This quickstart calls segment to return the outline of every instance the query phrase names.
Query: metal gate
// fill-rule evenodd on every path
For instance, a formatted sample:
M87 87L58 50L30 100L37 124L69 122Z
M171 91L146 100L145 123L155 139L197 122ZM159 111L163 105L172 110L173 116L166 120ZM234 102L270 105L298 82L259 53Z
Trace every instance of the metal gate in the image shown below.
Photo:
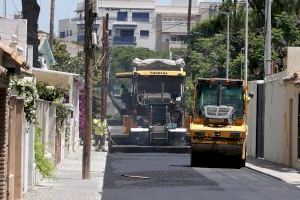
M264 115L265 105L264 107L265 101L265 88L263 83L258 83L257 86L257 111L256 134L256 157L264 158Z

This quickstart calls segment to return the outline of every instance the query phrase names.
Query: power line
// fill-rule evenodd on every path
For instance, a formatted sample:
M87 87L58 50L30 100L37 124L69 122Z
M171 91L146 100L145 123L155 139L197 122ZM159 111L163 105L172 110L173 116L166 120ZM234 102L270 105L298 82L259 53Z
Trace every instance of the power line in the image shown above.
M15 9L17 12L20 11L17 7L14 1L15 0L12 0L13 5Z

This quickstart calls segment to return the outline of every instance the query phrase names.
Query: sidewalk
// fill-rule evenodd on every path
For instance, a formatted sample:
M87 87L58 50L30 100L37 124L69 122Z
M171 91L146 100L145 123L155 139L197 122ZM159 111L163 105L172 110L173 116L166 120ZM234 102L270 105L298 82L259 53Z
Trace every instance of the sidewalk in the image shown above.
M264 159L259 159L252 157L248 157L247 160L246 167L251 169L268 175L288 183L293 185L300 189L300 170L295 169L286 167L282 165L275 163L263 160Z
M107 152L95 152L92 146L91 167L91 178L88 180L81 180L82 160L82 146L79 151L70 155L58 166L57 170L53 179L45 179L43 183L30 190L24 196L24 200L101 200L104 172L106 160Z

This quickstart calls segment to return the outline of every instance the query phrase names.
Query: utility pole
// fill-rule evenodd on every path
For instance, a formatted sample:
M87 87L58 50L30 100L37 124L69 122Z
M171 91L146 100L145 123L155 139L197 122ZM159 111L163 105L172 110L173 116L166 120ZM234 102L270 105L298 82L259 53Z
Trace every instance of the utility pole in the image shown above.
M50 33L49 42L51 50L53 49L53 45L54 31L54 21L55 5L55 0L51 0L51 4L50 19Z
M108 25L109 15L108 12L104 18L103 16L102 24L103 22L102 37L102 56L101 75L101 118L102 123L106 118L107 99L107 70L108 58L107 60L108 54Z
M230 29L230 17L228 12L227 15L227 50L226 65L226 79L230 78L229 77L229 71L230 55L230 37L229 33Z
M245 52L245 60L244 63L245 61L244 69L245 73L244 75L244 79L247 85L248 77L248 8L249 10L248 0L246 0L246 13L245 28L245 50L244 48Z
M188 35L190 35L191 29L191 14L192 0L189 0L188 8L188 12L187 25L187 31Z
M7 11L6 4L7 6L6 1L7 0L4 0L3 2L4 4L3 6L4 18L8 17L7 16Z
M265 0L265 49L264 60L264 64L265 76L269 75L272 73L271 64L272 66L271 49L271 10L272 0Z
M82 179L90 179L90 168L91 148L92 125L92 95L93 87L92 83L93 75L93 65L94 61L93 54L92 36L93 14L93 0L85 0L85 40L84 44L85 60L85 127L84 140L82 160Z

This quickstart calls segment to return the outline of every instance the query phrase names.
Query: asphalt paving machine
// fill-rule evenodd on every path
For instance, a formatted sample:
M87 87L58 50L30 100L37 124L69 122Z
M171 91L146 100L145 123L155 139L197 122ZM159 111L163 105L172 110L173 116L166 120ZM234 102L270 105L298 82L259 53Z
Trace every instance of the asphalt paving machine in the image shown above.
M163 59L145 59L147 60L133 59L133 71L120 73L116 73L117 79L126 78L131 80L131 87L129 88L122 85L121 99L125 106L125 112L123 116L123 134L111 134L111 152L118 151L125 151L129 150L135 152L141 152L157 150L167 152L189 150L187 130L184 126L184 81L186 74L184 70L185 63L182 59L176 61Z
M248 128L246 118L247 110L246 105L250 98L251 94L247 94L247 88L245 83L243 80L221 79L214 78L210 79L200 78L195 83L193 115L189 131L191 139L191 166L232 166L238 168L245 166L246 154L246 141Z

